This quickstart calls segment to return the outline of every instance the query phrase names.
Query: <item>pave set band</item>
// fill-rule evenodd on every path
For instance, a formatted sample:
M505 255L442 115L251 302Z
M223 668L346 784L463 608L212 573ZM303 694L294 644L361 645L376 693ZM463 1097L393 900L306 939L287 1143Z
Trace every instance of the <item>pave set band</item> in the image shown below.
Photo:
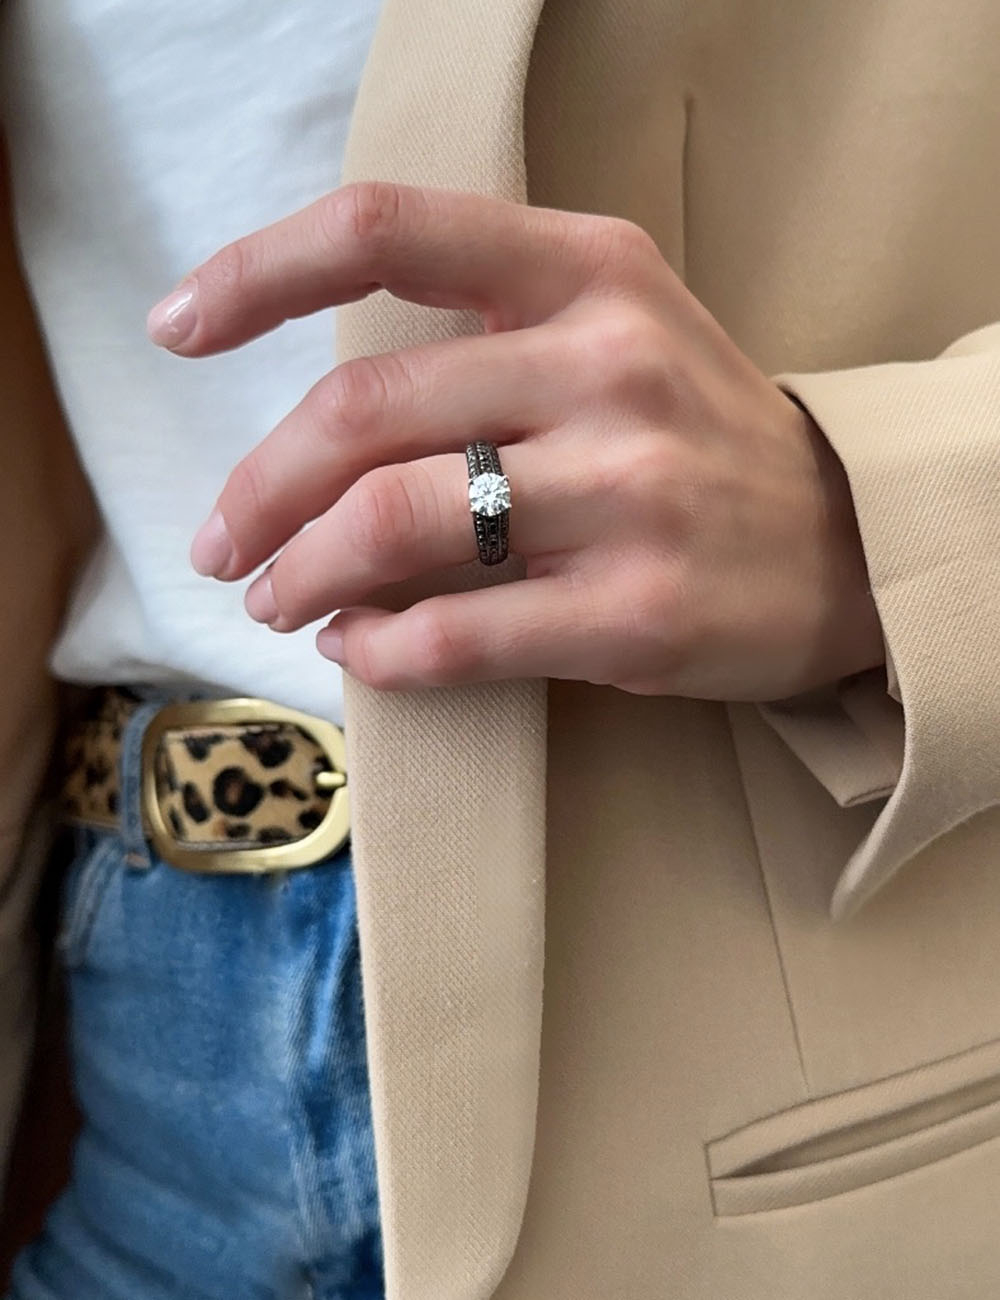
M509 481L503 472L497 447L492 442L476 441L466 447L470 509L472 513L480 560L485 565L490 566L502 563L508 556L509 522L511 498Z

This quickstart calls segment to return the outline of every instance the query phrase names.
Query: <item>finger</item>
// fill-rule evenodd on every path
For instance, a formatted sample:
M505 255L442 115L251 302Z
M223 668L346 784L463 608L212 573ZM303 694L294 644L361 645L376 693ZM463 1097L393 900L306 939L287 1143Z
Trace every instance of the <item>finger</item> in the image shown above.
M464 455L452 454L378 468L359 480L332 509L294 539L249 589L245 598L249 614L277 631L293 631L336 609L369 601L377 590L420 574L457 566L477 558L478 552L468 496L468 475ZM547 448L533 442L503 448L503 467L511 482L510 548L522 555L549 555L580 544L594 512L588 507L586 478L581 466L574 469Z
M551 327L492 336L474 336L345 363L320 380L299 404L231 473L215 506L225 529L225 548L212 542L220 526L210 525L208 554L197 543L192 556L198 571L231 580L244 577L343 495L353 483L378 465L408 461L433 453L463 449L467 443L480 438L505 442L525 432L550 428L583 387L583 375L575 382L573 355L563 344L560 331Z
M416 304L500 313L495 323L504 327L537 322L568 304L595 272L594 242L627 223L517 204L467 193L367 182L342 187L295 214L224 247L187 277L174 293L151 310L148 327L152 340L184 356L201 356L233 348L293 318L360 299L381 288Z
M519 678L568 677L588 681L593 665L607 656L610 635L587 617L575 590L555 575L459 593L430 597L397 614L368 608L342 610L317 636L317 649L366 684L382 689L407 689Z

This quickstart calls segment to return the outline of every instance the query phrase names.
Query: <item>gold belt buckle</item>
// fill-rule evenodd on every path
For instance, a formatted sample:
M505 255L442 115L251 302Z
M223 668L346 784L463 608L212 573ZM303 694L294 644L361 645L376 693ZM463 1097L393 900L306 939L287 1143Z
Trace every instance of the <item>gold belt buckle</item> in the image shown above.
M271 702L249 697L219 700L198 700L166 704L147 725L142 744L142 802L152 845L161 859L185 871L215 874L253 874L282 871L315 865L333 854L349 840L350 828L344 733L335 724ZM229 849L187 847L177 839L166 822L157 796L155 759L162 737L172 730L203 726L249 724L284 723L301 728L319 744L330 764L329 770L316 773L317 789L332 792L331 802L320 824L293 842Z

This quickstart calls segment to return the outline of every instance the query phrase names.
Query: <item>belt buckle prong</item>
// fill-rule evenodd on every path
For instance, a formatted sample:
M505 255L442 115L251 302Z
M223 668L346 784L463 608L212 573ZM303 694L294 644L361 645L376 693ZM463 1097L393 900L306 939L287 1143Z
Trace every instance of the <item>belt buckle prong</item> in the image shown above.
M153 850L165 861L181 870L213 874L253 874L284 871L314 865L335 853L349 839L350 825L346 768L346 749L343 731L333 723L272 702L253 698L235 698L219 700L199 700L169 703L158 710L145 729L142 748L142 805ZM155 758L162 739L169 731L202 726L232 726L281 723L295 725L312 737L323 750L330 767L315 774L318 791L331 794L330 804L320 824L299 839L289 842L223 850L185 845L179 841L164 818L157 791Z

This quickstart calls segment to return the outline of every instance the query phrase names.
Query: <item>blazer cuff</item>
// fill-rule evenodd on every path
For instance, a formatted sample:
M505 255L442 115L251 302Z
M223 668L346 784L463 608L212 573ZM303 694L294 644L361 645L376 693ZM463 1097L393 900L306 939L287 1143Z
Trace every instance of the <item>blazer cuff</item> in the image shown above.
M902 709L890 693L885 668L848 678L829 688L758 706L765 719L843 808L887 798L900 780L903 765L904 726Z
M807 375L781 374L774 382L809 411L843 463L850 484L887 651L886 669L856 677L806 697L761 706L764 717L842 806L885 798L873 828L845 866L830 906L834 917L849 915L922 849L963 821L1000 802L1000 505L1000 324L964 337L935 360Z

